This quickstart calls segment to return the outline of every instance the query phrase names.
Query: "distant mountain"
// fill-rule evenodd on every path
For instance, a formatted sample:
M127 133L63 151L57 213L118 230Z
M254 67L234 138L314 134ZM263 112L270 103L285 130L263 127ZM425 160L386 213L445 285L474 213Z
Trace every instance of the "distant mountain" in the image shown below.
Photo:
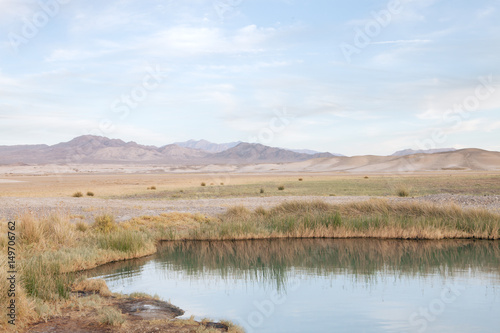
M442 148L440 149L418 150L408 149L398 151L391 155L392 156L405 156L417 154L433 154L437 153L450 152L457 151L457 149L451 148Z
M133 163L137 164L154 163L162 163L170 165L204 165L216 163L223 164L279 163L304 161L309 159L323 157L333 157L330 153L312 154L298 153L283 149L268 147L260 144L240 143L230 148L217 152L210 152L206 150L216 151L232 145L234 143L217 145L203 140L186 142L191 147L184 147L177 144L171 144L160 147L141 145L134 142L127 142L117 139L111 139L99 136L85 135L73 139L69 141L50 146L44 145L0 146L0 164L17 164L21 163L40 164L56 163L60 164L83 163L91 164L108 163Z
M261 144L249 143L241 143L234 147L211 156L210 159L216 162L219 161L227 163L262 163L302 161L315 158L333 157L333 155L329 153L319 153L313 154L299 153L284 149L265 146Z
M175 142L174 144L181 147L196 149L202 150L206 152L215 153L221 152L234 147L241 143L240 141L236 142L226 143L219 144L210 142L206 140L190 140L185 142Z
M288 149L291 151L298 153L308 154L311 155L320 154L322 153L317 151L306 149ZM333 153L330 154L333 156L345 156L345 155Z

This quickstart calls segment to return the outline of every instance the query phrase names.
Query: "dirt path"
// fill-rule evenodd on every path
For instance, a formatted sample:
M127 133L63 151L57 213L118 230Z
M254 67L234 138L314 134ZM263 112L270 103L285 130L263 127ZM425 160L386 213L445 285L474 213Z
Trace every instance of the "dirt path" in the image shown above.
M40 214L49 214L56 211L65 212L69 214L76 220L82 219L88 222L93 221L95 216L104 213L110 213L114 215L117 221L124 221L136 216L151 215L157 215L170 212L180 212L199 213L212 216L223 212L229 207L242 205L250 209L254 209L260 206L267 208L275 206L283 202L301 200L301 201L320 200L330 203L335 203L339 204L352 202L369 200L371 197L363 196L277 196L273 197L262 197L184 200L157 200L123 199L77 198L22 198L0 197L0 218L13 219L27 210ZM465 208L483 208L500 213L500 196L467 196L444 194L413 198L403 198L391 197L385 198L391 201L407 201L420 202L425 201L440 204L454 203Z

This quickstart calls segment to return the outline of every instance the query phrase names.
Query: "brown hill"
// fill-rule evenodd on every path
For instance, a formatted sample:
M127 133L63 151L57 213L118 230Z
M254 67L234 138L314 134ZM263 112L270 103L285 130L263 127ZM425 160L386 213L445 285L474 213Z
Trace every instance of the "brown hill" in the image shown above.
M160 147L140 145L134 142L127 142L117 139L111 139L104 137L87 135L78 137L70 141L50 146L45 145L21 146L0 146L0 164L14 164L18 163L41 164L57 163L69 164L130 163L138 164L159 163L171 165L190 164L188 165L225 164L272 163L295 162L313 158L333 156L329 153L310 155L312 154L298 153L284 149L268 147L258 144L242 143L230 149L217 153L211 153L203 150L180 146L173 144Z
M433 171L463 170L466 171L500 171L500 152L487 151L478 149L464 149L451 152L447 152L432 154L420 154L404 156L364 156L344 157L322 158L281 165L271 164L256 166L248 166L240 169L241 172L250 172L253 170L262 172L274 170L296 172L352 172L367 173L371 172L390 173L399 173Z

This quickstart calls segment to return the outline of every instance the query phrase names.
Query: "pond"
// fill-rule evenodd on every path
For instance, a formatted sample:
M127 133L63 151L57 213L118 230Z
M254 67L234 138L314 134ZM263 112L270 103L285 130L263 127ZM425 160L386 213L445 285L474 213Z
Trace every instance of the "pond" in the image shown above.
M209 318L216 320L227 319L243 327L246 332L474 332L500 332L500 241L460 241L344 240L307 239L303 240L270 240L207 242L203 241L162 243L156 256L107 265L93 271L91 275L104 278L112 291L124 293L142 292L158 296L187 311L183 317L194 315L196 319Z

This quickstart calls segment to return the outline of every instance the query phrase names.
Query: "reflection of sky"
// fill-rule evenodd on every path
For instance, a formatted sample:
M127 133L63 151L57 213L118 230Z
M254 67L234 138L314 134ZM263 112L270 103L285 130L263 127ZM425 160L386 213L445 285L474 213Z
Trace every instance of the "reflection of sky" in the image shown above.
M151 261L138 270L128 272L125 276L109 275L105 277L111 290L124 293L141 292L156 294L187 311L184 318L194 314L196 318L228 319L245 327L248 332L334 332L341 331L364 332L417 332L420 326L410 326L409 321L410 315L421 308L428 308L433 301L439 300L443 291L451 284L466 286L453 303L446 304L443 312L433 321L428 321L427 332L497 332L500 325L500 278L494 273L456 271L445 274L429 274L403 275L394 270L384 270L370 276L354 275L346 271L324 274L312 274L311 270L296 268L287 268L286 292L281 295L282 303L269 307L276 285L269 279L248 279L248 275L229 270L227 276L222 277L213 270L205 269L195 275L168 264ZM259 304L264 307L259 311Z

